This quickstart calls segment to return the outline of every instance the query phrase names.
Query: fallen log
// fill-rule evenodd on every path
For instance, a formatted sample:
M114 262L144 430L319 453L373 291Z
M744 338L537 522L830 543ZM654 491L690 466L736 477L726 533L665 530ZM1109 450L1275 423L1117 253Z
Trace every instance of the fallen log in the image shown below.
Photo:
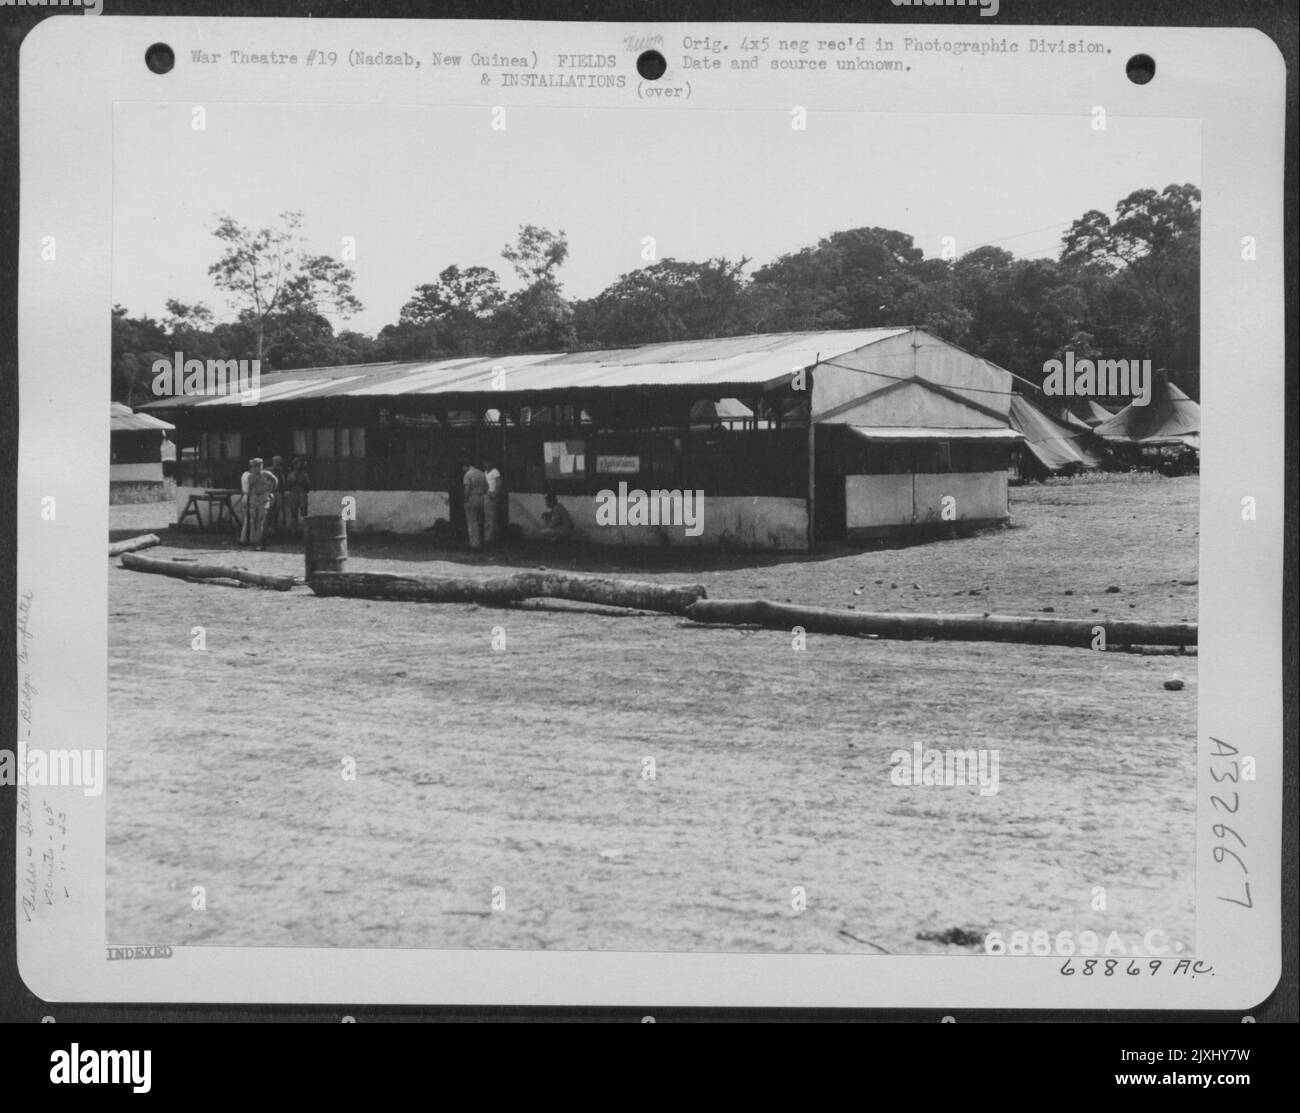
M110 558L129 552L161 544L160 538L155 534L151 534L140 535L110 544L108 548L108 554Z
M184 561L164 560L125 553L121 557L123 567L133 570L164 575L184 579L228 579L247 584L288 592L294 585L295 581L292 576L276 576L250 572L240 567L203 564Z
M987 615L964 615L857 612L771 603L763 600L702 600L689 606L685 613L695 622L761 626L788 630L798 626L809 632L855 635L871 635L892 639L972 640L1093 647L1099 627L1104 631L1104 646L1139 645L1196 645L1198 627L1189 623L1156 623L1100 619L1078 620Z
M500 605L532 598L555 598L627 608L685 614L686 608L706 596L702 585L670 585L548 572L526 572L491 578L417 576L387 573L319 571L310 576L307 583L317 595L427 602L455 602Z

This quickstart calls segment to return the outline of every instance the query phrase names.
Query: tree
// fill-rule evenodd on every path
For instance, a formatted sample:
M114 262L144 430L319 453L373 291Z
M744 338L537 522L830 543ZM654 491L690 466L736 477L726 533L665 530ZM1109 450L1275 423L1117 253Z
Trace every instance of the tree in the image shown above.
M1117 203L1115 220L1096 210L1091 210L1075 222L1063 237L1061 259L1064 264L1099 263L1114 272L1142 261L1180 253L1191 243L1199 244L1200 190L1189 184L1180 186L1171 184L1159 192L1149 189L1135 191Z
M491 317L505 300L496 272L478 265L463 270L452 264L441 272L436 282L419 286L400 312L399 324L425 330L437 349L457 355L470 355L485 352L491 344Z
M559 292L558 286L552 281L542 280L510 296L494 315L493 326L497 351L509 352L566 351L577 347L577 336L574 321L574 308Z
M400 320L417 324L438 323L456 315L464 315L477 319L486 318L504 299L496 273L489 268L478 266L469 267L462 271L457 265L450 265L441 272L436 283L421 285L401 310Z
M166 303L167 315L162 323L169 335L169 342L172 350L181 352L187 358L223 358L225 353L220 341L213 333L214 319L212 311L202 302L188 304L169 298Z
M173 351L166 330L154 319L148 317L130 318L126 308L119 304L112 307L111 334L110 390L112 399L130 405L141 404L152 399L152 366L156 359L173 360Z
M208 269L216 286L227 293L240 318L251 326L254 358L261 358L269 336L292 318L300 320L302 314L320 314L330 310L345 318L363 308L352 292L353 272L330 256L307 254L301 233L302 213L290 211L280 214L280 227L255 230L246 227L227 214L219 214L215 235L226 245L222 256Z
M508 244L502 249L502 255L512 266L523 283L531 285L541 281L554 281L556 272L568 255L567 237L563 230L554 233L544 228L530 224L521 226L514 245Z
M1075 222L1062 240L1061 262L1093 280L1096 292L1092 329L1111 358L1150 358L1157 367L1182 370L1199 368L1199 318L1200 192L1195 186L1170 184L1160 191L1149 189L1135 191L1117 203L1115 221L1094 209Z
M506 245L501 252L526 286L513 294L497 307L492 320L496 348L506 351L541 351L564 350L576 347L577 337L574 325L574 307L562 294L556 272L569 253L564 230L556 232L528 224L521 226L515 243Z
M374 342L374 358L380 361L412 361L444 358L447 354L440 349L436 326L420 325L410 322L400 322L382 327Z
M916 280L908 278L908 268L923 261L923 253L909 235L875 226L837 232L820 240L816 246L780 257L755 272L750 292L760 331L861 328L913 323L903 319L911 305L904 295L916 296Z
M952 264L942 259L910 261L903 266L891 298L894 315L891 324L910 324L924 329L936 336L962 347L968 344L973 318L960 277L955 274Z
M581 346L595 348L661 341L733 335L742 328L743 268L750 262L746 258L734 263L720 257L703 263L681 262L666 258L621 277L595 297L575 305L575 324Z

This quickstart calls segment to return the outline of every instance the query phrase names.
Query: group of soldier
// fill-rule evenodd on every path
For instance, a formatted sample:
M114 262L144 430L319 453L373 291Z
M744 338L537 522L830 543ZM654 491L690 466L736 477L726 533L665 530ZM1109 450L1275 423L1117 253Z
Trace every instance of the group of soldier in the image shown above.
M479 549L485 545L495 545L500 537L500 523L502 484L501 474L494 461L484 458L477 465L468 461L463 462L464 504L469 545L471 549Z
M241 478L243 513L240 543L265 550L267 537L282 534L298 537L302 534L312 483L303 457L294 457L291 469L286 469L282 456L272 456L270 467L266 467L261 457L253 457ZM503 493L501 472L491 459L483 459L477 463L463 462L464 504L469 545L472 550L497 544L502 538ZM574 533L572 520L553 495L547 495L547 510L543 515L542 537L552 540L565 539Z
M272 456L270 468L265 467L262 457L250 458L248 470L241 476L241 489L243 497L243 519L240 537L240 543L265 550L267 535L286 534L296 536L301 534L308 507L308 495L312 488L304 457L295 457L291 468L286 470L282 456Z

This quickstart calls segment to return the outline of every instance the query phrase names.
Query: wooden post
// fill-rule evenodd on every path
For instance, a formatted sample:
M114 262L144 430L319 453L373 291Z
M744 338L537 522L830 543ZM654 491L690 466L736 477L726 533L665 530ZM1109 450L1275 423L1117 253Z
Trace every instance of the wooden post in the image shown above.
M816 537L816 519L815 444L815 424L812 420L811 404L807 430L808 460L807 535L809 551L814 548Z

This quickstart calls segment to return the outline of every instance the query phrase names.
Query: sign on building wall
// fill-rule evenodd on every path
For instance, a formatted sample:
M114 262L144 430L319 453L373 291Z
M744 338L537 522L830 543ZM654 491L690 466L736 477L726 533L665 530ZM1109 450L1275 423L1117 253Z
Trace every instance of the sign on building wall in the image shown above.
M585 474L585 442L581 440L569 440L567 441L544 442L543 449L546 479L568 478Z
M633 455L597 455L596 460L596 472L603 474L639 474L641 469L639 456Z

